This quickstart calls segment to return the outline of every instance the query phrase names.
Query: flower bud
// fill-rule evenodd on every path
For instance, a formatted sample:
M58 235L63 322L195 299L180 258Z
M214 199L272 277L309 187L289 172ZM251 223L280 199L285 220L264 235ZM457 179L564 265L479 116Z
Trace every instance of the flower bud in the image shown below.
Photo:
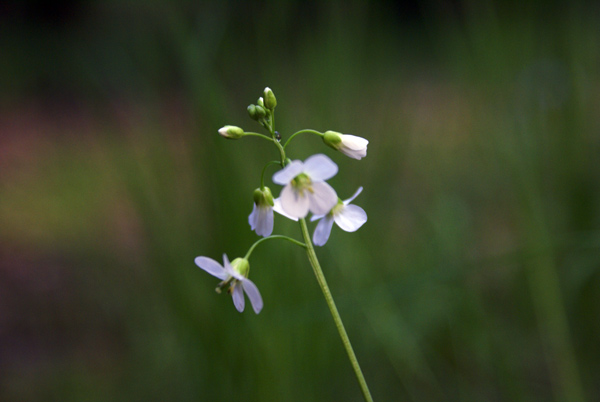
M274 200L271 191L268 186L267 188L266 185L262 190L259 188L256 189L253 194L253 198L256 205L267 205L274 206Z
M250 267L249 266L249 262L247 259L241 258L235 258L231 263L231 267L238 273L246 278L248 277Z
M257 105L263 107L265 106L263 97L259 97L257 101Z
M264 95L263 93L265 107L270 110L272 110L276 107L277 103L275 96L272 90L268 87L267 86L264 90Z
M248 115L254 120L258 120L258 117L256 111L256 106L252 104L247 107Z
M337 150L350 157L359 160L366 156L367 152L367 146L369 141L361 137L346 134L342 134L332 131L326 131L322 137L325 144L336 150Z
M267 112L263 106L257 105L256 108L257 120L264 119L267 114Z
M227 125L218 130L219 134L224 137L230 139L238 139L244 136L244 131L242 128L235 126Z

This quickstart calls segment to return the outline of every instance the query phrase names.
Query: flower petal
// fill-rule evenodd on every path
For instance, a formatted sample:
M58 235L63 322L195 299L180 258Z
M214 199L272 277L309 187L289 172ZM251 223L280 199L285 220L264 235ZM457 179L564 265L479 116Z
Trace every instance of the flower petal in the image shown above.
M365 211L360 207L355 205L347 205L338 213L334 215L334 219L337 225L343 230L349 232L353 232L359 229L367 220L367 215Z
M357 191L348 199L343 201L343 204L346 205L350 204L361 192L362 192L363 188L362 186L357 189Z
M314 214L318 215L322 215L328 213L337 203L338 199L337 195L335 191L330 185L325 182L318 182L312 184L312 191L308 197L310 201L310 211Z
M224 269L227 274L238 280L242 280L246 277L243 276L233 268L226 254L224 252L223 256L224 264Z
M325 216L325 214L321 214L317 215L313 214L310 219L311 222L321 219Z
M244 279L241 283L243 287L243 289L246 293L256 314L259 314L263 307L263 301L259 291L256 285L252 281L248 279Z
M310 177L313 182L318 181L316 182L327 180L335 175L338 171L338 167L330 158L323 154L318 154L312 156L305 160L304 165L304 172Z
M284 211L282 207L280 198L276 198L275 200L274 198L274 203L273 210L278 213L284 216L289 219L296 221L299 219L288 214Z
M241 287L239 282L234 288L232 295L233 301L235 308L240 312L244 312L245 302L243 291L243 287Z
M251 230L255 230L257 225L258 215L257 209L258 209L256 204L253 204L253 209L251 213L248 218L248 221L251 227Z
M342 137L342 142L343 146L347 147L352 150L358 150L365 149L366 151L366 148L369 143L369 141L364 138L361 137L348 134L343 134Z
M273 225L274 221L273 214L273 209L269 205L265 207L258 207L258 216L256 226L256 233L260 236L267 237L265 236L270 236L273 230Z
M229 276L225 269L216 261L212 259L207 257L200 256L195 258L195 264L208 273L222 280L226 279Z
M279 171L274 174L272 180L277 184L281 185L285 185L289 183L292 179L304 171L304 165L300 160L296 160L291 162L283 169Z
M313 243L317 246L323 246L327 241L330 235L333 224L333 218L329 215L328 215L318 223L313 235Z
M280 196L281 205L283 210L289 215L296 218L304 218L308 214L309 206L309 198L305 195L300 194L294 190L290 183L282 189ZM306 191L305 194L309 192Z

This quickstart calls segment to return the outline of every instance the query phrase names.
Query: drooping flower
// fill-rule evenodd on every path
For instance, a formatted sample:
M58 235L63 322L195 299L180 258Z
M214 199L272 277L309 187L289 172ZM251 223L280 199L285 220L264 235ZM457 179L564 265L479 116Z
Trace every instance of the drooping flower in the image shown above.
M200 256L195 258L195 264L208 273L222 280L216 289L217 293L221 293L223 288L228 287L227 292L232 295L234 305L239 312L243 312L245 305L244 291L246 293L256 314L257 314L263 309L263 301L259 291L255 284L247 278L249 271L249 261L243 258L236 258L230 263L226 254L223 255L224 266L222 266L216 261L208 257Z
M273 208L274 202L271 191L267 186L262 189L258 188L254 191L254 200L253 209L248 219L251 229L255 231L258 235L263 237L270 236L273 230Z
M307 215L309 210L314 214L324 214L331 210L337 203L337 195L334 189L324 181L334 176L338 170L337 165L329 158L321 153L310 157L303 162L298 160L292 161L280 171L274 174L273 181L284 186L280 195L282 210L292 217L297 218L303 218Z
M325 215L313 215L310 221L321 219L314 231L313 237L313 241L316 246L322 246L328 241L334 221L342 230L349 232L353 232L359 229L367 220L366 212L360 207L350 203L361 193L363 188L361 187L348 199L343 201L339 200L337 204Z
M334 149L339 151L352 158L359 160L366 156L367 152L367 146L369 141L361 137L347 134L343 134L333 131L326 131L322 137L325 144Z

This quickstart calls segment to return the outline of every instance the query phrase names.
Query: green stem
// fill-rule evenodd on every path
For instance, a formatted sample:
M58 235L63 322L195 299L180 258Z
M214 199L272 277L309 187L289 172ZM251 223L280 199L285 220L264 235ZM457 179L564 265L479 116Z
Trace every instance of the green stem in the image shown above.
M267 168L271 165L276 164L280 164L280 162L278 161L270 161L264 166L262 171L261 174L261 190L264 189L264 176Z
M370 402L374 402L363 374L340 316L330 291L316 255L308 230L305 219L299 220L309 261L326 300L328 306L333 318L343 344L360 386L365 401Z
M252 132L244 132L244 136L253 136L260 137L267 140L272 142L275 141L274 139L267 136L263 134Z
M309 129L304 129L299 131L298 131L290 136L290 137L285 143L283 147L283 149L285 149L292 139L298 135L304 133L309 133L317 135L323 137L324 134L315 130Z
M251 246L244 258L244 259L248 260L255 247L257 246L264 241L272 239L281 239L289 241L301 247L306 248L307 246L303 243L296 240L287 236L281 235L274 235L266 237L265 237L258 240Z

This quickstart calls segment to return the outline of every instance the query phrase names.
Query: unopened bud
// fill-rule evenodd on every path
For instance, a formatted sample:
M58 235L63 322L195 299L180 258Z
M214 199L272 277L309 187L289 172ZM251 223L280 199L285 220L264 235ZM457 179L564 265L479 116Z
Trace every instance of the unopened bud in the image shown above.
M228 139L238 139L244 136L244 131L242 128L235 126L227 125L218 130L218 131L220 135Z
M268 87L266 87L263 94L264 98L265 107L268 109L272 110L276 107L277 103L276 98L272 90Z

